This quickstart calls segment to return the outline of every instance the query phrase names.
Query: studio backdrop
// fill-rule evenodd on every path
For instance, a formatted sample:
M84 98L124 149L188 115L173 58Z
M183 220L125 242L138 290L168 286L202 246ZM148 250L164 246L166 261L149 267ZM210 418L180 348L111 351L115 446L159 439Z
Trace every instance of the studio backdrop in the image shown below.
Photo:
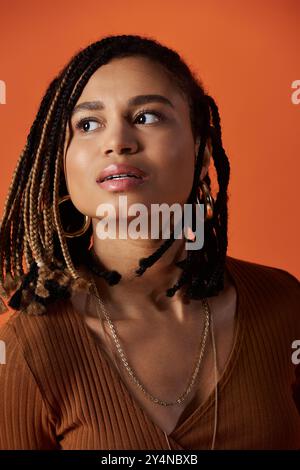
M231 175L229 189L229 238L228 255L285 269L295 276L300 276L299 234L300 114L300 66L299 55L300 33L300 2L296 0L243 1L239 0L164 0L116 0L104 1L54 0L42 2L38 0L0 0L0 179L0 208L2 212L13 171L26 139L42 98L51 80L79 49L109 34L137 34L153 38L178 51L204 85L206 90L216 101L219 107L223 132L223 144L231 164ZM0 321L5 321L6 313Z

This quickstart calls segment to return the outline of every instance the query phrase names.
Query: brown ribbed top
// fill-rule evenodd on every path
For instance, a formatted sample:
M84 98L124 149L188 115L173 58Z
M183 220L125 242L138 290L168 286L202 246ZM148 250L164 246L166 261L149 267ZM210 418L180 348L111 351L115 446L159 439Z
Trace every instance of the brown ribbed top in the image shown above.
M83 318L71 308L69 301L61 301L50 307L47 315L35 317L15 312L0 330L0 339L6 343L6 364L0 365L0 449L110 449L169 449L165 434L147 415L133 398L117 372L90 333ZM292 398L291 386L295 379L295 368L291 360L293 340L300 339L300 294L299 281L286 271L227 256L227 266L237 290L236 330L234 345L219 383L218 423L215 449L300 449L300 418ZM175 429L168 437L172 449L200 450L210 448L213 433L215 396L213 392L206 401L195 408Z

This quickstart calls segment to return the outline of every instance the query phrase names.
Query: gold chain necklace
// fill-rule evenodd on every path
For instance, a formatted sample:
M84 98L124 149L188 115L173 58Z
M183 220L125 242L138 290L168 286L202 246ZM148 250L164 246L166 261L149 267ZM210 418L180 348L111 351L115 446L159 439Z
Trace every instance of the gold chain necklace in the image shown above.
M210 309L206 298L202 299L202 303L205 313L205 325L201 339L199 356L190 382L184 393L177 399L173 402L167 402L156 397L147 391L135 375L132 369L129 365L128 361L121 346L114 326L100 296L93 276L91 276L92 284L94 289L94 293L100 305L111 330L114 341L118 352L121 358L123 364L131 379L139 389L143 392L146 397L155 403L164 406L169 406L182 403L190 392L196 380L200 367L204 353L210 322ZM100 319L102 318L97 309Z
M214 410L214 420L213 433L211 445L210 450L214 450L215 448L216 436L217 432L218 420L218 380L219 376L218 375L217 354L215 338L215 333L214 326L213 317L211 314L211 323L210 328L212 345L213 355L214 368L215 384L215 388L214 393L215 397ZM165 431L164 434L168 446L168 450L172 450L168 437L168 436Z

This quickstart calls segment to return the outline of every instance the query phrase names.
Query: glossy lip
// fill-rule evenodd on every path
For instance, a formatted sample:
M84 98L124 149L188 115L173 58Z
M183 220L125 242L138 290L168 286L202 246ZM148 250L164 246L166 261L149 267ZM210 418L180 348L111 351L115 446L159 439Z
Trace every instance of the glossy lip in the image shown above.
M109 176L123 174L121 173L126 173L134 175L140 179L145 180L147 176L145 172L138 168L127 164L111 164L102 171L97 178L96 182L101 184L103 183L105 178ZM104 183L108 182L112 182L114 180L108 180ZM118 183L118 180L114 181ZM137 182L140 180L136 180Z
M111 164L102 171L98 177L96 181L102 189L113 192L123 192L133 190L147 181L149 178L147 174L139 168L126 164ZM121 179L111 180L103 180L108 176L121 174L126 173L131 174L137 176L137 178L129 177Z

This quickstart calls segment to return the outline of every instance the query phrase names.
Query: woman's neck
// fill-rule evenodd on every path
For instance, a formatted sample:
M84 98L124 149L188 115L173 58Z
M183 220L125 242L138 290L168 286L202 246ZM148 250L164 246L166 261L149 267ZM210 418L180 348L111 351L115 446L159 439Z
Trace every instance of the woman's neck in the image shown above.
M186 239L176 239L164 254L150 267L140 276L137 276L135 272L139 267L139 260L143 258L147 258L157 250L165 240L152 240L110 239L100 240L94 237L93 249L93 253L103 269L118 271L122 277L118 284L109 286L104 279L94 276L96 283L104 301L108 302L112 305L117 305L121 303L124 305L136 305L140 307L143 305L151 305L160 310L164 310L169 308L180 299L182 304L182 290L178 291L172 298L166 296L166 290L174 285L177 281L182 273L182 269L174 264L177 262L185 259L187 254L185 247Z

